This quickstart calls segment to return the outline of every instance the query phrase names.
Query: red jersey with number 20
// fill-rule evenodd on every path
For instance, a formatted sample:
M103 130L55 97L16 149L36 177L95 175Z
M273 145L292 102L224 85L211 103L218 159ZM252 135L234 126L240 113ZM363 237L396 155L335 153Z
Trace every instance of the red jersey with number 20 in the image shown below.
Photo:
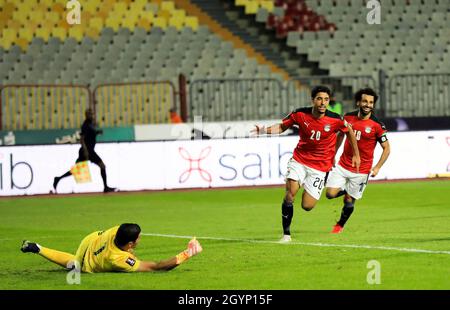
M347 132L348 130L346 121L338 114L327 110L325 114L322 118L315 118L312 114L312 107L307 108L301 108L294 111L283 119L283 125L289 128L296 124L299 126L299 133L300 139L294 151L293 157L296 161L309 167L320 171L327 172L331 170L335 153L336 135L337 131Z
M369 119L363 120L358 117L358 110L345 114L344 118L352 127L354 131L358 146L361 162L359 170L359 173L365 174L369 174L372 167L374 151L376 146L377 141L380 143L387 141L386 132L387 132L384 124L377 120L373 113ZM353 152L350 144L347 138L345 144L343 153L340 158L339 165L352 172L356 173L356 168L352 166L352 160Z

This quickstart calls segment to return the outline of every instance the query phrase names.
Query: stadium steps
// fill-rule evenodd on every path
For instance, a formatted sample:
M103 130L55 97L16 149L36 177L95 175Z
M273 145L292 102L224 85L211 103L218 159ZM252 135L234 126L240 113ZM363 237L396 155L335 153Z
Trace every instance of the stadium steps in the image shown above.
M282 66L286 67L291 77L298 78L307 77L313 75L329 75L329 70L325 68L321 68L318 61L309 60L307 52L298 53L296 46L289 46L285 38L277 38L274 30L265 29L266 23L257 20L254 15L246 14L246 6L238 6L234 0L231 5L228 1L223 1L224 5L227 5L227 14L229 18L234 20L234 24L239 26L240 30L246 33L249 42L254 46L256 50L267 55L268 59L272 59L282 63ZM349 92L338 80L333 82L333 87L336 97L340 98L344 92ZM319 83L327 84L327 81L322 81ZM311 87L311 83L307 83L306 86ZM301 87L300 84L296 85Z
M286 70L292 78L301 76L318 75L328 74L328 70L323 70L319 67L317 62L308 61L306 53L299 55L294 48L288 47L283 39L278 39L273 31L268 30L262 25L255 20L254 16L245 13L245 7L241 6L236 6L234 1L213 0L206 2L205 7L211 11L207 12L222 24L227 27L235 34L242 38L246 42L254 47L255 50L266 56L267 58ZM194 0L192 1L205 3L205 0ZM227 13L223 14L224 10Z
M250 45L234 34L209 15L206 11L201 8L201 2L197 2L184 0L174 0L175 4L180 8L186 11L189 15L196 16L201 24L207 25L212 31L220 36L224 40L232 42L235 48L241 48L245 50L250 58L255 58L259 64L269 66L272 72L280 74L285 81L289 80L289 73L272 62L267 59L264 55L257 51ZM215 0L210 0L210 6Z

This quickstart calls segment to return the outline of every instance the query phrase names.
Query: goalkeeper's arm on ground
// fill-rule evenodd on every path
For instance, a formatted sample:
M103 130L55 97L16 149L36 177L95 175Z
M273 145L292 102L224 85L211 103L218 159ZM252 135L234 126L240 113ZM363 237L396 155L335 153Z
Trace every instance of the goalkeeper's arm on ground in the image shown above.
M139 266L137 270L138 272L159 271L168 271L176 267L190 258L196 255L202 251L202 248L199 242L194 237L188 244L187 249L183 251L174 257L170 258L170 259L158 262L145 261L141 261Z

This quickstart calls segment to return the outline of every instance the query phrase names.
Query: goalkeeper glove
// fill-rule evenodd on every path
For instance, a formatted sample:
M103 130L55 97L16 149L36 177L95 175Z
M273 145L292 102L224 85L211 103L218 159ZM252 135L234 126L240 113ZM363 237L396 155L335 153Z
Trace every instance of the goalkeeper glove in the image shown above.
M191 257L196 255L202 251L202 248L200 244L196 239L195 236L193 239L189 241L187 249L177 255L176 256L176 261L177 265L181 264L182 263Z

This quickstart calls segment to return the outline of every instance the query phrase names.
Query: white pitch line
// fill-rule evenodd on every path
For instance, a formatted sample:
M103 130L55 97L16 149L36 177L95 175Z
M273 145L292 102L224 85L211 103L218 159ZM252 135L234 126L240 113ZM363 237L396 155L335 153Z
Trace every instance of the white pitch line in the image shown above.
M327 247L350 248L366 249L379 250L396 251L405 252L420 253L435 254L443 254L450 255L450 251L432 250L393 247L383 246L358 245L344 244L313 243L303 242L297 242L293 241L288 243L284 243L281 245L301 245L308 246ZM197 237L197 239L211 240L230 241L250 243L271 244L282 244L278 241L260 240L233 238L211 237ZM174 238L190 239L195 236L173 235L168 234L146 233L142 233L142 235L147 236Z

